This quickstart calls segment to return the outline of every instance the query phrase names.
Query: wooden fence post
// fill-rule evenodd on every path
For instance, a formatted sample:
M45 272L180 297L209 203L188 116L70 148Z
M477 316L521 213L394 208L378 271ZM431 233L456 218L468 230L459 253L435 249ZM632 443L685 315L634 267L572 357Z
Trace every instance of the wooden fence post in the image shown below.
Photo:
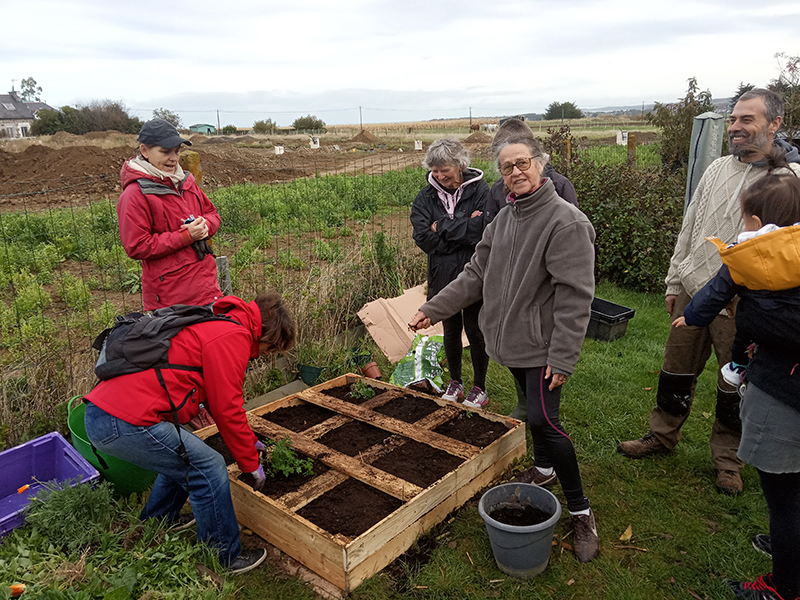
M217 256L216 261L218 274L218 278L221 291L226 295L232 295L232 285L229 261L227 256Z
M636 161L636 138L635 133L629 133L627 143L627 161L629 165L635 165Z
M572 159L572 155L571 140L568 139L564 140L565 154L565 159L567 166L571 166Z

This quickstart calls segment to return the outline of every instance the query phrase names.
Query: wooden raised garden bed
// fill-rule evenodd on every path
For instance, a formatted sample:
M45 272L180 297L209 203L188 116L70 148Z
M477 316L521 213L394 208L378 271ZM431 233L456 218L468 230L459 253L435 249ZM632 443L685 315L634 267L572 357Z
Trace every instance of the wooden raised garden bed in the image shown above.
M231 482L231 493L239 522L347 593L406 551L416 539L502 474L514 459L526 454L525 425L518 421L356 375L348 374L248 412L248 422L259 438L277 440L290 437L296 451L314 460L314 475L269 479L261 492L253 491L249 474L242 474L228 453L226 458ZM350 384L363 380L377 392L367 401L350 397ZM210 445L227 454L215 425L196 432Z

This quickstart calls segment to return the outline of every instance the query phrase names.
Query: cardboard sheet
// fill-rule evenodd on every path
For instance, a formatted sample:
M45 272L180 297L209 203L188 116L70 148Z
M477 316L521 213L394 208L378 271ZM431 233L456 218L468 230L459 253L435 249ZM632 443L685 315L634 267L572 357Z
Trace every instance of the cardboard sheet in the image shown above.
M443 333L442 323L438 323L430 328L416 332L409 331L408 323L417 311L426 301L426 287L424 284L404 291L403 295L390 299L381 298L366 304L357 314L364 324L369 334L391 362L395 363L405 356L409 349L416 334L434 335ZM462 331L462 344L465 347L469 345L466 336Z

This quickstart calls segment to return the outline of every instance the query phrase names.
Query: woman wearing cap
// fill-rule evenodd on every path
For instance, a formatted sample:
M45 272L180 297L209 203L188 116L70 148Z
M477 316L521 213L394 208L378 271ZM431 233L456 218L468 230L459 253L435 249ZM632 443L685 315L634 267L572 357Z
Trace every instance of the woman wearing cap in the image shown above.
M509 203L486 228L471 260L456 279L421 307L409 324L411 330L422 329L449 316L466 305L483 300L480 321L489 357L508 368L525 393L534 449L534 469L557 476L565 496L574 533L572 541L576 557L582 562L592 561L599 554L599 538L589 500L584 494L575 449L559 420L561 387L575 369L590 316L594 289L594 230L586 216L557 195L552 180L541 177L546 161L540 145L531 135L510 135L494 149L498 167L509 190Z
M142 294L145 311L177 304L203 305L212 303L222 295L217 282L216 262L207 240L215 234L220 224L220 217L214 205L196 183L192 174L184 171L179 164L181 144L192 144L181 137L177 129L165 120L154 119L144 124L139 135L139 154L123 164L121 172L122 191L117 208L121 240L126 253L133 259L142 261Z

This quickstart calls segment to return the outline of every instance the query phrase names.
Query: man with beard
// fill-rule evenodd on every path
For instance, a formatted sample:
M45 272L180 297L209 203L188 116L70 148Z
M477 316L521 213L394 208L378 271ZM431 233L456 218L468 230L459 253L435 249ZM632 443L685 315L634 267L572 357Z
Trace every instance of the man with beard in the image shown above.
M728 130L731 155L719 158L710 165L699 183L686 212L666 280L666 308L672 322L679 317L690 300L720 269L721 261L717 248L704 238L715 235L726 243L734 242L743 228L739 199L740 192L755 180L768 174L766 160L758 161L750 146L768 149L774 144L784 147L793 170L800 174L800 155L794 147L773 137L783 121L784 102L780 95L765 89L753 89L740 97L731 115ZM732 342L735 334L735 321L722 313L707 327L682 327L670 329L657 391L657 406L651 411L649 432L640 439L621 442L617 451L630 458L641 458L655 454L672 452L681 439L681 428L690 413L697 378L704 369L713 347L720 367L730 362ZM718 374L716 408L716 417L712 427L710 443L712 459L717 472L716 487L721 494L736 495L742 491L741 471L744 463L736 456L741 436L738 391Z

